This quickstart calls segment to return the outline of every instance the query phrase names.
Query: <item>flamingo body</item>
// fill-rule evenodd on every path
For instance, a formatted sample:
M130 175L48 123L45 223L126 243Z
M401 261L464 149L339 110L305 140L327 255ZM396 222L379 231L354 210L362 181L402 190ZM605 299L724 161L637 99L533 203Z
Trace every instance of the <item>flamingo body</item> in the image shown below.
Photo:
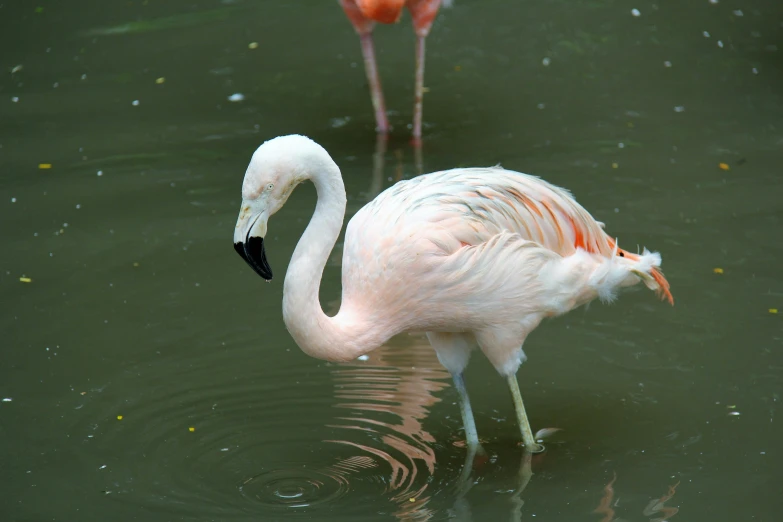
M619 289L642 282L673 303L668 283L659 270L661 255L646 251L638 255L621 249L596 220L564 190L533 176L496 167L455 169L420 176L391 186L359 211L348 223L345 236L342 269L343 292L340 310L334 317L327 317L319 306L318 293L322 271L340 232L344 216L346 196L339 169L322 147L302 136L284 136L266 142L254 154L243 182L243 204L234 237L236 249L264 279L272 279L262 246L268 218L284 204L294 187L306 178L314 181L319 198L314 215L296 248L285 278L283 316L290 333L303 351L317 358L344 362L377 348L394 335L408 331L425 331L441 362L453 375L460 395L468 441L478 444L462 375L473 349L478 346L502 376L508 378L527 448L535 447L514 374L526 357L521 347L529 333L545 318L560 315L595 299L613 301Z

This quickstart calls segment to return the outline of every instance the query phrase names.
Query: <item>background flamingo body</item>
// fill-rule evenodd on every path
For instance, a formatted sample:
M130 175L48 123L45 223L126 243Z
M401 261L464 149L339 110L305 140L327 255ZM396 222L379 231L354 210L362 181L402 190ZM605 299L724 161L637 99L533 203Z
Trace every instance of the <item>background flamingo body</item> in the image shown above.
M536 177L496 167L457 169L433 173L395 184L357 212L347 225L343 253L342 298L340 310L333 318L325 315L317 298L322 272L342 227L347 199L339 169L324 149L304 136L283 136L262 144L253 156L243 181L243 201L234 236L235 248L264 278L271 279L262 243L269 217L280 209L297 184L307 179L313 180L319 197L315 212L295 250L285 278L283 313L287 328L301 349L313 357L334 361L349 361L380 346L393 336L406 331L425 331L442 364L453 376L460 399L468 443L472 448L479 444L462 375L473 349L478 346L509 384L526 448L536 449L514 374L526 357L522 349L525 338L544 318L560 315L597 298L610 302L620 288L641 282L673 303L668 284L659 269L661 258L658 253L633 254L622 249L569 193Z

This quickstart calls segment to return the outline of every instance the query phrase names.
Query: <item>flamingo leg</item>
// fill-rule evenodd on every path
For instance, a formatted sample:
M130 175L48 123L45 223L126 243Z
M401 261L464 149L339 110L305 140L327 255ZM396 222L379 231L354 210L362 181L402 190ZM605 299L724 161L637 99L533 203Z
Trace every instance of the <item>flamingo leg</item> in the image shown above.
M511 374L507 378L508 385L511 392L521 433L524 445L529 452L534 453L542 452L545 449L535 441L525 409L518 384L515 374Z
M389 127L381 84L376 63L372 32L360 33L360 38L366 73L371 93L371 98L375 113L376 125L376 131L381 134L385 134L389 132Z
M479 446L477 431L468 394L465 385L462 373L456 373L452 375L455 387L458 393L461 411L465 433L467 445L469 449L469 454L475 454L476 450Z
M425 45L426 35L417 35L416 48L416 62L415 79L414 102L413 129L413 139L414 143L420 143L422 132L422 119L423 107L424 85L425 55Z

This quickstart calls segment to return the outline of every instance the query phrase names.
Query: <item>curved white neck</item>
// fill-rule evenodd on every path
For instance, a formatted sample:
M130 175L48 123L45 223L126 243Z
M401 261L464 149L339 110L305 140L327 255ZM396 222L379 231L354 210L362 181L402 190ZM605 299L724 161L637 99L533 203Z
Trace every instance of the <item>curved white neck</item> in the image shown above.
M315 185L318 199L315 211L293 254L285 277L283 301L283 315L286 326L299 347L311 357L332 361L347 361L378 347L385 339L376 340L371 333L372 326L345 312L345 307L334 317L330 318L323 312L319 300L319 290L324 268L341 230L346 208L346 193L338 166L332 161L308 174Z

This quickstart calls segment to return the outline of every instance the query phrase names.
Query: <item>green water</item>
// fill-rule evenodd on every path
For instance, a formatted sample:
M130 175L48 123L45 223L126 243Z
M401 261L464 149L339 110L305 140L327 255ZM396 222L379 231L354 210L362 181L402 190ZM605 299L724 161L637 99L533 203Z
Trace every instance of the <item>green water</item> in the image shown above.
M479 432L489 456L466 475L457 394L422 336L402 335L364 361L333 366L302 355L282 324L281 307L283 271L315 205L313 186L302 186L270 224L266 250L278 277L268 286L233 252L232 239L244 170L255 147L277 134L303 133L323 144L343 170L351 215L381 189L419 172L407 127L412 117L414 40L408 20L375 31L379 63L394 131L380 162L375 162L374 122L357 37L335 1L93 1L0 3L0 184L2 336L0 359L0 519L5 521L496 520L579 521L774 521L780 518L783 456L780 403L783 386L783 280L781 273L783 209L783 4L775 0L625 2L605 0L519 2L460 0L439 15L428 41L422 170L494 165L537 174L568 189L621 243L659 249L677 303L672 309L641 288L610 306L595 305L541 325L529 339L519 380L533 428L558 427L544 454L525 460L506 385L482 357L475 357L466 375ZM320 298L326 311L335 311L340 294L340 254L337 250L325 272Z

